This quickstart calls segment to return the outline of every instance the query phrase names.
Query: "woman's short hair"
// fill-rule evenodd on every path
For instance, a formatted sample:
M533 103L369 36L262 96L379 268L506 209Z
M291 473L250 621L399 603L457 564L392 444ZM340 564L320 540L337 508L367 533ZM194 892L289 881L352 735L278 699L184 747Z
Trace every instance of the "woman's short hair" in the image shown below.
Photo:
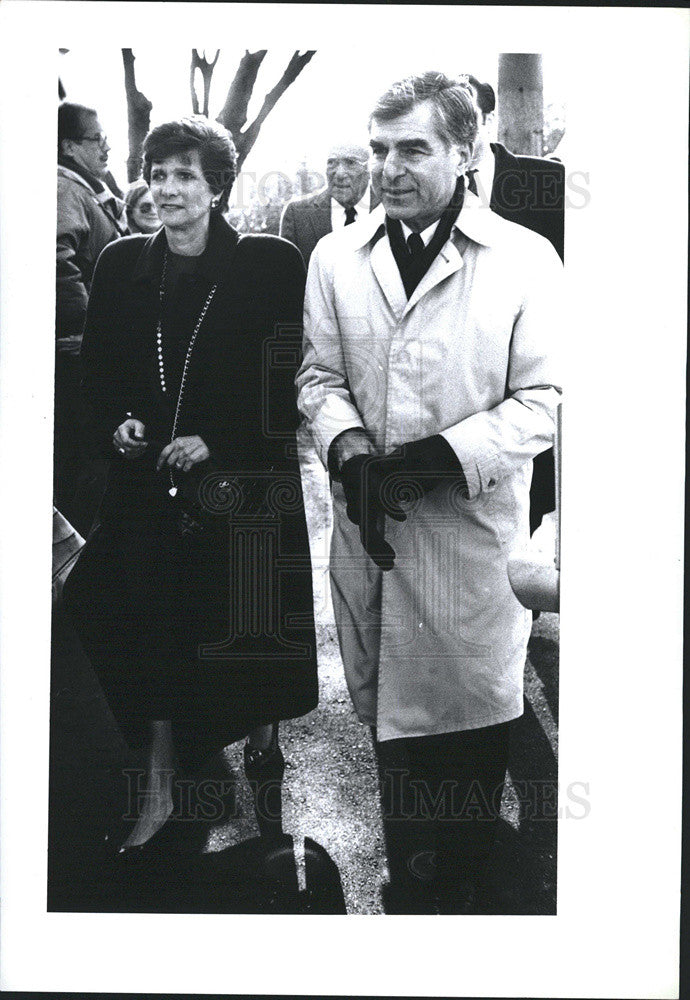
M478 123L477 110L473 95L463 81L449 77L440 72L429 71L418 75L410 76L393 84L377 101L369 120L389 121L406 114L423 101L432 101L435 113L436 129L440 139L448 146L459 144L472 144L476 139Z
M190 116L181 119L161 124L153 128L145 138L143 146L143 176L147 184L150 183L152 163L162 161L171 156L198 150L204 177L214 195L221 195L219 205L211 210L221 214L227 207L229 195L236 176L236 150L231 136L223 126L202 116Z
M128 210L134 209L139 200L150 190L147 182L142 178L139 179L130 184L125 194L125 202Z

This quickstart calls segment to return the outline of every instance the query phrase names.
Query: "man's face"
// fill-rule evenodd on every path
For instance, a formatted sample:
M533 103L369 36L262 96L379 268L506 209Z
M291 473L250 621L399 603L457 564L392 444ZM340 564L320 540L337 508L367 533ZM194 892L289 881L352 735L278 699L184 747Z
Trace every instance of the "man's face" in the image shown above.
M370 132L372 186L381 199L389 217L403 221L414 231L420 232L438 219L452 198L457 179L466 170L471 154L471 147L464 145L447 147L436 131L434 106L431 101L424 101L414 106L412 110L391 121L372 120Z
M63 148L80 166L100 179L107 174L109 146L103 132L102 126L96 116L91 116L83 120L82 138L78 140L64 140Z
M329 194L345 208L356 205L364 195L369 181L368 160L368 152L364 146L346 144L334 147L330 150L327 162L326 172Z

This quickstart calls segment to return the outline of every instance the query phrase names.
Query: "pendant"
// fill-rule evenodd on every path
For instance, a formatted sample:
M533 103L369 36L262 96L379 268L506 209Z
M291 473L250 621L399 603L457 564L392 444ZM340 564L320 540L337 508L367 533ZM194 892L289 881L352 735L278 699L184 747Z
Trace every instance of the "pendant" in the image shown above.
M168 492L171 497L175 497L177 495L178 489L176 486L172 486L168 491Z

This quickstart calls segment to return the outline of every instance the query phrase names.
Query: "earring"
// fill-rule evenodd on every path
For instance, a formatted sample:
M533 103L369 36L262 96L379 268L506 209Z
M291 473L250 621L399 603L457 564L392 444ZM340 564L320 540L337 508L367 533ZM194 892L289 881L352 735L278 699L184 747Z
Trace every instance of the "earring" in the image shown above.
M216 208L219 206L220 202L220 197L211 200L211 206L212 208Z

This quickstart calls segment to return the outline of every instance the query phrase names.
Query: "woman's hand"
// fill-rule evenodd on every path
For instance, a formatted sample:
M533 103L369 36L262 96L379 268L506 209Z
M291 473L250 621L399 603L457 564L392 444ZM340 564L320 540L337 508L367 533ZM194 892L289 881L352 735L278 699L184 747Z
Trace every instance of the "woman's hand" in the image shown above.
M145 433L145 426L141 421L130 417L118 427L113 436L113 446L124 458L131 459L139 457L148 448L148 442L144 441Z
M199 435L189 436L176 438L161 451L157 464L157 471L166 466L174 467L184 472L189 471L194 465L204 461L210 457L209 449Z

